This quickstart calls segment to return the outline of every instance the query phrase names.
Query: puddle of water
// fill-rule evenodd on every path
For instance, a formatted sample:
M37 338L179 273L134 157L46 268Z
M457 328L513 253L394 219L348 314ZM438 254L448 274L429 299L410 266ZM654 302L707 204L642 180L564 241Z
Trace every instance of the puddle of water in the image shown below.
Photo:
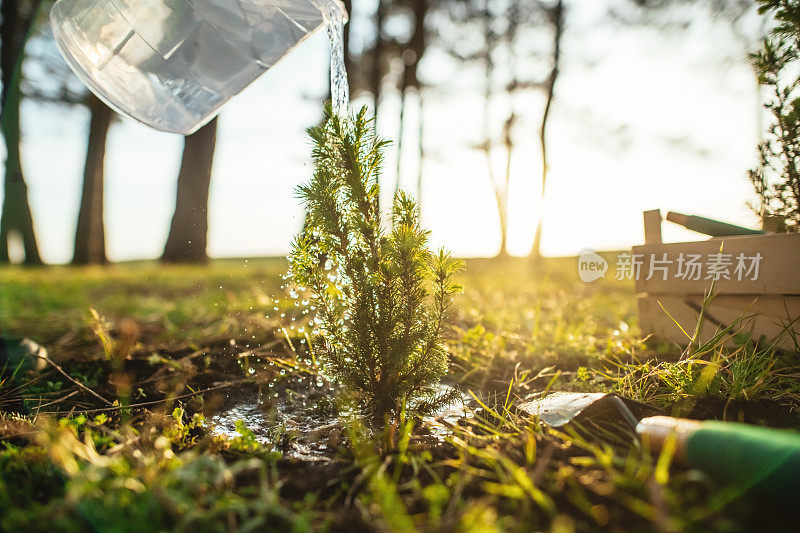
M423 418L423 425L429 432L431 436L435 437L442 442L448 437L452 435L452 426L462 425L464 419L474 418L472 412L466 406L474 401L468 393L461 392L460 398L448 407L443 408L432 414ZM448 393L455 388L450 385L440 383L437 387L437 394L441 394Z
M316 461L329 459L335 450L335 446L329 446L329 436L332 444L336 444L331 432L340 429L338 418L330 405L333 395L332 387L317 384L310 378L290 379L280 387L271 387L261 392L251 391L232 396L220 412L209 419L212 434L233 438L239 436L234 424L241 419L262 444L283 451L286 457Z
M234 438L239 436L234 424L241 419L262 444L281 450L287 458L308 461L325 461L331 459L340 443L343 431L339 416L332 408L321 408L332 405L334 391L328 386L318 386L312 378L292 380L278 392L270 388L266 394L259 394L254 391L231 397L226 405L220 412L209 419L212 434ZM441 443L452 434L452 426L458 425L466 418L472 418L472 413L465 406L472 401L471 396L462 393L461 400L423 419L423 427L427 429L427 433ZM449 392L454 387L441 383L438 387L438 393Z

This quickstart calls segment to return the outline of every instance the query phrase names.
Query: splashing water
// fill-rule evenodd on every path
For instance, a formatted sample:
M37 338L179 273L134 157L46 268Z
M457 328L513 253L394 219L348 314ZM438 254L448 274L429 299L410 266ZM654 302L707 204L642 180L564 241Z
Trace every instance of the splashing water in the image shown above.
M329 36L331 56L330 67L332 109L338 115L346 114L349 101L349 87L345 65L343 38L346 13L338 0L323 0L324 14L327 20L327 31Z

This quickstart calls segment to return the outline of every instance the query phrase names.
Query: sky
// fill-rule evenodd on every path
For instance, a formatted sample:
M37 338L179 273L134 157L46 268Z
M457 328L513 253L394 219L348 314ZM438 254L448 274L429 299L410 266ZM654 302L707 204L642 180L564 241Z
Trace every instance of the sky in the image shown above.
M625 249L643 242L642 211L650 209L673 210L753 226L757 223L745 203L754 196L745 174L755 161L755 148L764 119L753 73L745 58L745 48L726 22L702 20L684 32L663 32L651 27L612 27L604 17L606 1L570 1L563 59L548 135L550 172L544 205L539 200L541 164L536 135L542 99L532 93L516 100L524 118L516 128L517 149L511 163L509 246L511 254L528 254L539 212L544 215L543 254L552 256L573 255L583 250ZM305 129L321 118L321 99L327 92L329 51L326 36L320 32L290 54L226 106L222 114L210 196L209 254L215 257L272 256L286 254L303 218L294 190L312 173ZM483 104L480 74L431 52L422 66L422 74L436 89L426 92L423 118L427 153L423 171L422 212L435 246L445 246L460 256L493 256L499 246L499 222L485 156L470 146L480 142ZM163 249L173 208L183 138L122 120L111 126L106 163L106 226L109 257L116 261L158 257ZM26 101L23 105L23 161L42 257L49 263L67 263L71 257L85 154L88 113L83 109ZM377 126L384 137L397 138L397 100L389 95L382 106ZM401 184L415 191L417 167L411 154L401 162ZM665 222L664 235L666 241L696 240L702 237ZM408 110L405 143L416 144L418 113ZM395 152L389 151L384 182L385 193L394 187ZM493 165L496 175L502 175L506 154L496 150ZM491 110L501 117L509 102L497 101Z

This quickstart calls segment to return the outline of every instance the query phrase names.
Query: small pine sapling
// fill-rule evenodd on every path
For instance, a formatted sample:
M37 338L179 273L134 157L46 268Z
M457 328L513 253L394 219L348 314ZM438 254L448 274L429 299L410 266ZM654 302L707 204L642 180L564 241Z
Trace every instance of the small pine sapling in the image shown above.
M772 13L777 23L764 43L762 50L752 55L752 59L760 85L767 89L768 97L765 107L773 117L767 136L758 146L759 157L758 166L748 173L758 198L752 207L762 218L773 217L783 221L787 232L800 232L800 77L797 73L800 55L800 3L796 0L758 0L760 14Z
M339 117L327 110L325 123L308 131L314 144L313 155L315 169L312 179L297 190L307 212L305 229L296 240L289 258L292 281L309 292L317 313L314 320L322 341L317 350L325 372L357 397L377 420L403 409L418 410L450 400L436 394L436 385L448 369L448 355L442 340L449 323L453 295L461 290L453 278L463 265L444 250L434 253L429 248L429 232L421 228L419 207L412 198L401 192L395 196L391 214L391 229L382 226L379 205L379 176L386 142L376 138L373 121L367 118L366 107L353 117Z

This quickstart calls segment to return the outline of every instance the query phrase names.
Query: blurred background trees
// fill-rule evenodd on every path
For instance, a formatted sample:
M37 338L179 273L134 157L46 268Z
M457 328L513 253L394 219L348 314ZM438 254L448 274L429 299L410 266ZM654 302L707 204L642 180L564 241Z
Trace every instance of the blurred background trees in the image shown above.
M482 116L482 137L469 147L482 153L486 163L485 175L494 193L500 237L498 256L508 256L509 196L513 160L521 153L539 155L541 168L526 175L541 198L531 197L532 205L556 200L546 199L550 153L548 147L550 117L559 100L559 77L566 61L577 60L562 53L565 36L578 40L582 36L570 34L571 11L581 9L581 3L557 0L345 0L351 18L345 32L346 63L352 96L372 103L380 123L396 125L394 168L389 171L394 191L401 187L401 176L417 173L411 191L420 199L424 192L426 158L434 156L425 122L427 102L454 89L431 80L431 55L441 62L443 57L464 69L473 68L479 70L483 105L464 112ZM27 264L40 261L19 151L19 100L24 97L69 106L85 106L89 111L82 194L76 227L73 263L82 264L107 262L104 216L106 143L115 117L106 105L87 93L58 56L44 14L52 2L31 0L0 0L3 98L3 134L7 147L2 223L0 227L0 262L9 260L8 238L21 242ZM166 262L200 262L207 261L208 207L217 129L216 120L186 139L176 184L176 203L162 258ZM606 16L610 26L649 25L669 31L685 31L699 9L737 25L752 8L751 0L621 0L608 2ZM531 229L531 257L539 256L544 228L541 208ZM24 37L31 26L36 31L28 46L23 76L13 76L22 58ZM749 32L742 30L742 49L730 53L741 56L754 43ZM403 168L409 161L415 168Z
M25 264L37 264L41 263L28 196L27 186L23 173L20 150L21 135L20 126L20 108L22 94L20 89L23 52L34 23L42 4L41 0L3 0L0 9L0 69L2 73L2 90L0 116L1 128L6 150L3 205L0 220L0 262L7 262L10 258L10 244L16 239L22 244Z
M14 96L65 106L85 105L90 114L82 193L76 228L73 260L74 264L102 264L107 262L105 242L104 213L104 172L106 140L114 115L112 111L78 82L55 49L47 24L47 13L53 2L14 1L3 0L0 9L3 14L2 26L4 30L0 35L3 57L3 111L8 110L9 121L4 123L4 137L9 148L17 147L16 152L9 151L5 174L19 166L19 178L6 181L3 215L10 232L17 232L22 238L26 263L34 264L39 262L35 231L27 196L27 188L22 174L19 150L19 101L9 100L7 106L6 89ZM7 233L0 233L6 239L5 256L0 252L0 261L8 261ZM21 71L15 76L12 62L16 62ZM21 66L24 58L26 68L23 73Z

